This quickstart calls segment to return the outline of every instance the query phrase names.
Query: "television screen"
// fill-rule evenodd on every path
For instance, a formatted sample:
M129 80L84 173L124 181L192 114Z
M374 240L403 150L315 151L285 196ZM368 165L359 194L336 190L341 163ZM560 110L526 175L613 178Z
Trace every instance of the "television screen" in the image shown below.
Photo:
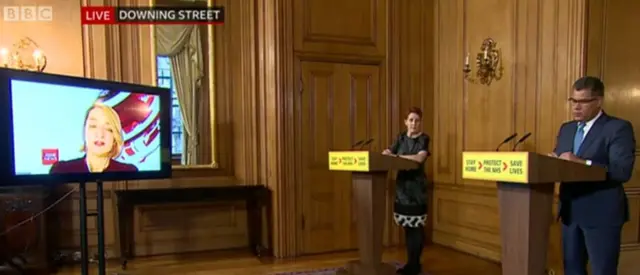
M102 180L123 180L165 178L171 175L169 118L170 108L170 91L166 89L38 73L4 70L0 76L1 82L8 97L8 119L5 129L9 133L11 164L7 169L16 182L36 184L38 180L63 182L80 182Z

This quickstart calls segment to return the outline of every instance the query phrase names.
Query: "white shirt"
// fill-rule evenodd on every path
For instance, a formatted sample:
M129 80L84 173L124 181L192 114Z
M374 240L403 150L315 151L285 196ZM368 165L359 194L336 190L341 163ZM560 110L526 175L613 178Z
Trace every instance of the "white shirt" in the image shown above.
M583 128L583 139L586 138L587 135L590 129L598 118L603 114L602 109L594 118L586 122Z

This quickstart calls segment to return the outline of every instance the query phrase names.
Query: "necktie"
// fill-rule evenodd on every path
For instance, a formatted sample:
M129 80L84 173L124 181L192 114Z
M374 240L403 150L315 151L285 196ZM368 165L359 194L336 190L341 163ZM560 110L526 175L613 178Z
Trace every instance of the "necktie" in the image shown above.
M574 137L573 150L573 154L576 155L577 155L584 138L584 128L585 124L582 122L578 123L578 124L576 133Z

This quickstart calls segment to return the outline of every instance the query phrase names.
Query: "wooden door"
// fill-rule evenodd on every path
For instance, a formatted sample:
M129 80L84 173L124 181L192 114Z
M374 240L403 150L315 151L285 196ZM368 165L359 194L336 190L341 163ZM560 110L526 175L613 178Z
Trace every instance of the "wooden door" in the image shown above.
M302 88L297 101L297 131L299 139L298 174L301 184L301 213L303 220L301 227L301 253L308 254L353 249L357 248L356 227L351 187L351 174L344 172L329 172L327 152L331 150L349 150L357 140L372 138L376 139L367 149L380 150L379 144L383 139L386 127L387 100L381 89L380 66L317 62L300 62Z

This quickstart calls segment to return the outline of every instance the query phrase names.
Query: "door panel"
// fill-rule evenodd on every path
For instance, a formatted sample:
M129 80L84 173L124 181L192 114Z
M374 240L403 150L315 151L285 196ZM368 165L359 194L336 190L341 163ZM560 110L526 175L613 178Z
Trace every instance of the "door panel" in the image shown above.
M380 89L380 67L374 66L318 62L300 62L303 88L298 99L298 126L300 137L299 169L302 189L302 212L304 223L302 230L302 253L307 254L352 249L357 247L355 235L356 218L353 214L351 184L351 174L343 172L328 172L328 150L349 150L357 140L373 138L380 141L386 124L382 110L386 104ZM366 148L379 151L380 146L375 142Z

